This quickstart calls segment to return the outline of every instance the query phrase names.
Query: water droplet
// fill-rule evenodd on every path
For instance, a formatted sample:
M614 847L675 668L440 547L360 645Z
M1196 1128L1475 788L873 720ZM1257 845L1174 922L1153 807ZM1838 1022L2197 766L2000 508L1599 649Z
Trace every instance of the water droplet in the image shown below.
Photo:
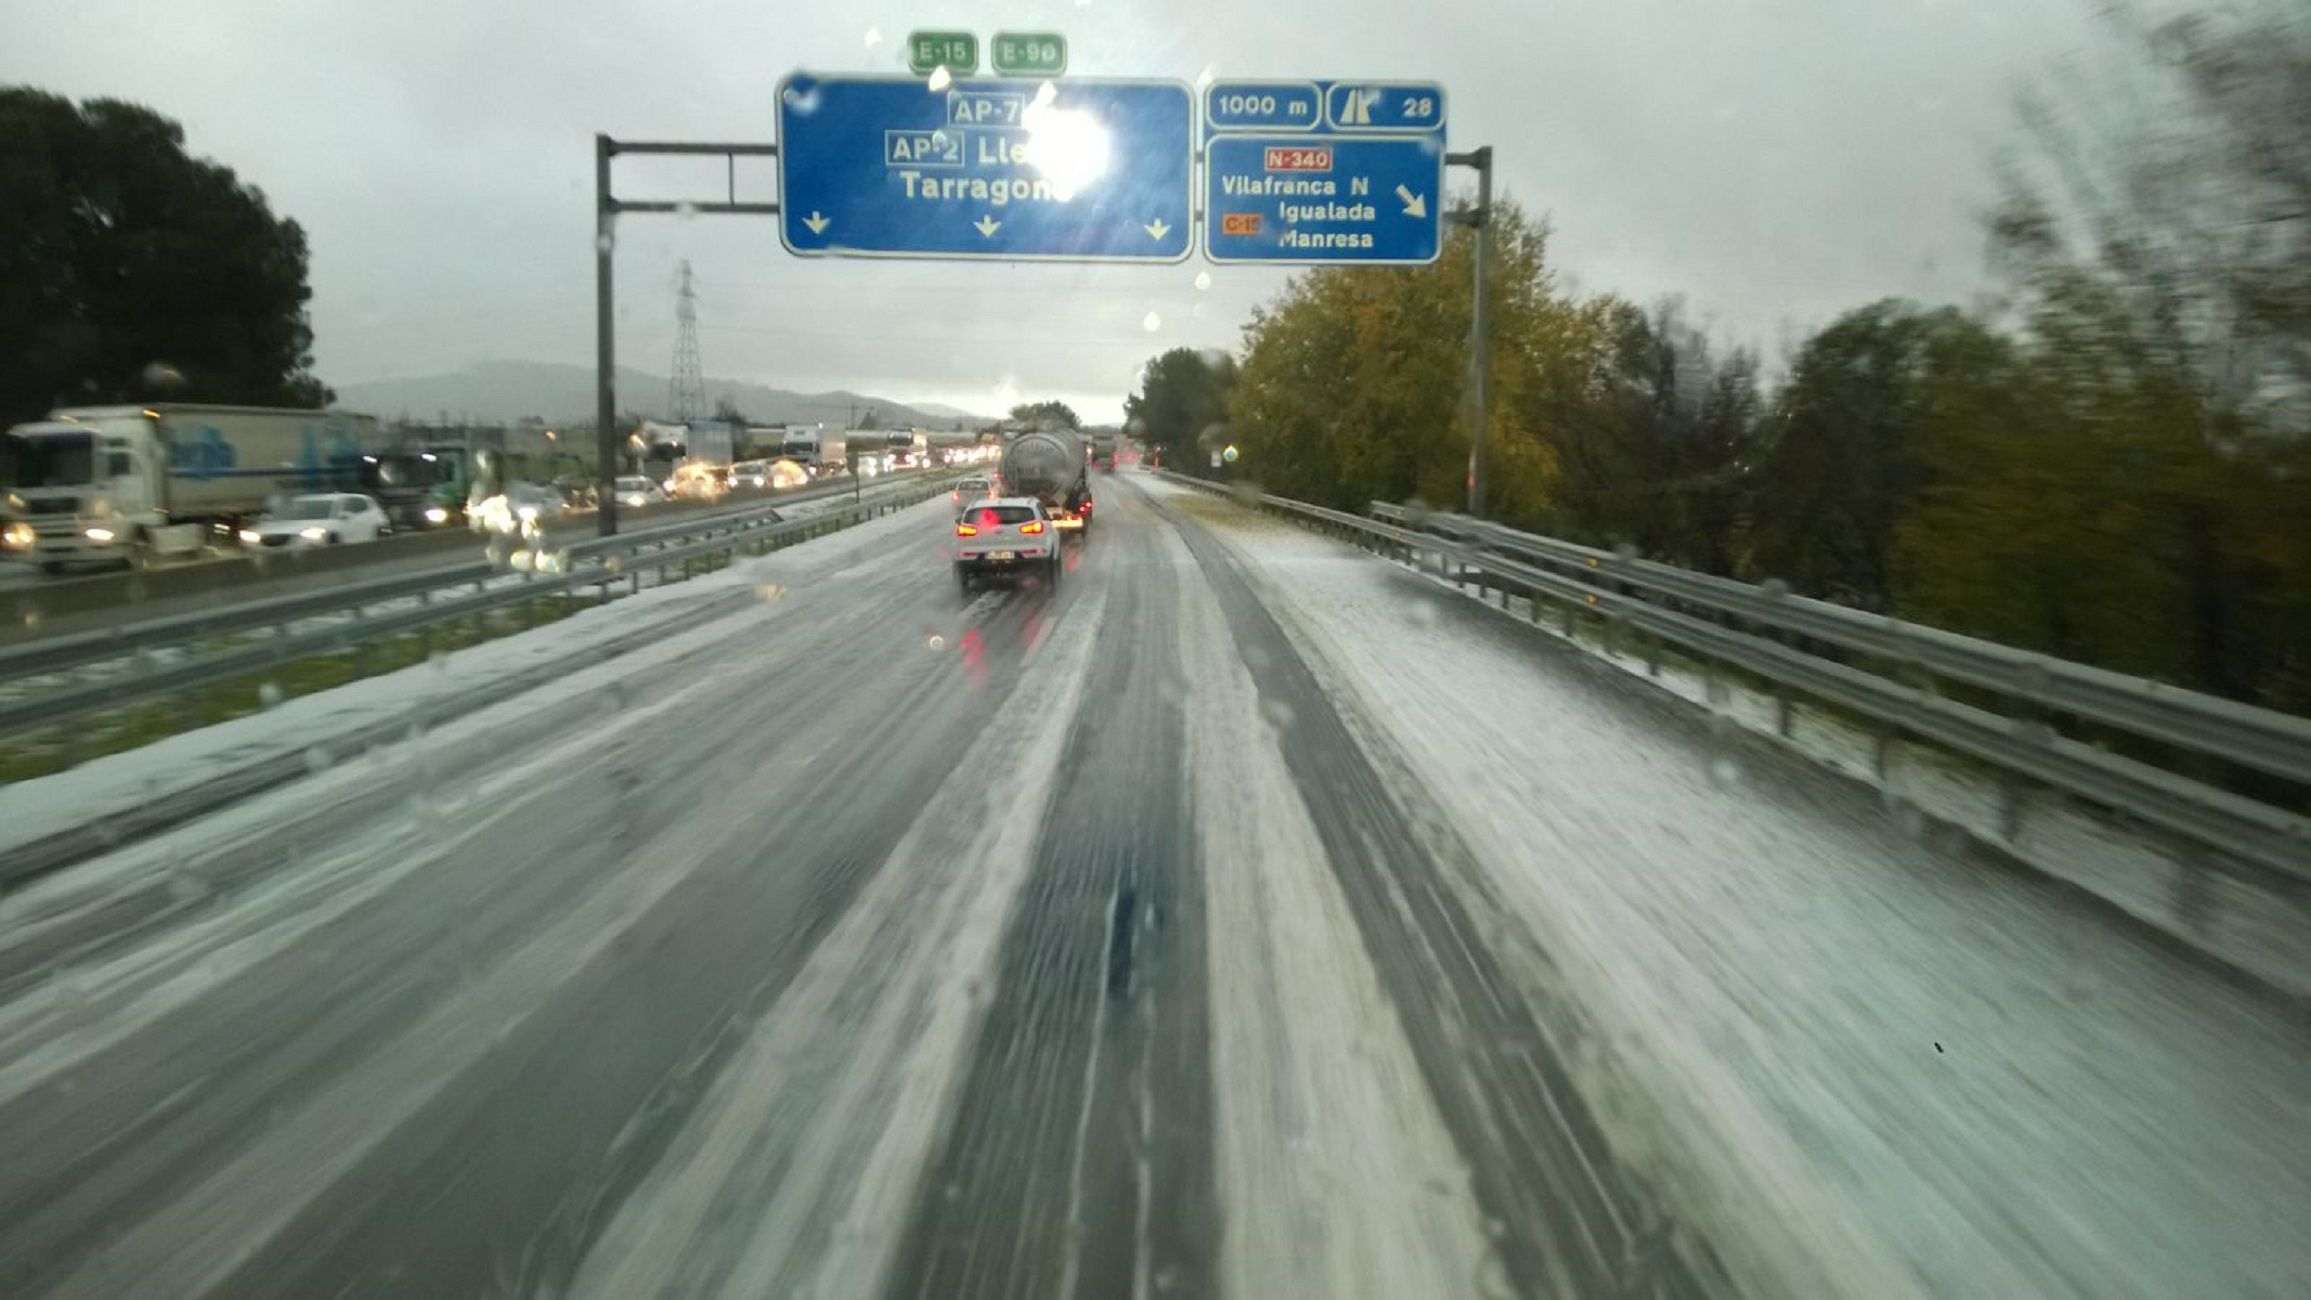
M1710 764L1709 772L1712 783L1721 789L1731 789L1739 784L1743 775L1740 767L1732 758L1720 756Z
M693 201L684 200L676 204L673 215L680 220L693 220L698 214L698 207Z
M926 83L929 91L936 92L944 91L952 84L953 78L947 66L942 65L935 68L928 78Z
M610 555L603 561L603 568L606 573L614 576L622 573L625 566L623 557L616 555Z
M1487 1236L1497 1240L1505 1238L1506 1234L1506 1226L1504 1221L1497 1217L1487 1217L1484 1227Z
M184 385L185 377L177 367L165 361L155 360L145 365L141 372L143 383L156 389L171 390Z
M1162 329L1162 319L1157 312L1151 310L1143 316L1142 325L1143 330L1149 333L1154 333Z
M1200 70L1195 79L1195 85L1200 92L1211 84L1216 78L1215 68L1211 65L1207 64Z
M1438 611L1434 602L1426 599L1413 601L1408 613L1410 620L1414 625L1422 627L1433 627L1438 619Z
M333 760L324 746L315 745L307 749L304 754L305 764L310 774L318 775L328 770L333 764Z
M1614 554L1617 559L1623 562L1633 561L1638 558L1638 548L1631 542L1624 541L1617 544L1614 548Z
M282 689L276 683L268 681L260 685L258 695L260 707L270 709L280 704L284 697Z
M1787 582L1778 578L1769 578L1760 585L1760 591L1766 598L1776 600L1786 597L1789 593L1789 588Z
M2015 736L2026 743L2041 746L2049 746L2056 740L2056 733L2049 723L2036 719L2023 719L2015 722L2012 727L2012 731Z
M1281 700L1270 698L1264 698L1259 707L1260 714L1269 724L1279 729L1290 726L1296 715L1288 704Z
M1211 288L1213 281L1211 274L1207 271L1199 271L1194 279L1194 287L1200 291L1207 291Z
M43 624L45 616L37 606L26 606L22 612L22 624L28 629L37 629Z
M208 893L205 883L191 873L179 870L170 872L168 889L171 899L179 903L193 902Z
M883 39L878 27L871 26L865 30L863 38L863 47L871 49L880 44Z
M437 673L446 674L449 668L450 656L445 650L433 650L428 657L428 666Z
M782 598L787 590L781 585L774 582L766 582L758 585L755 589L758 599L767 604Z
M927 638L927 647L930 651L937 652L945 648L945 638L937 634L933 634Z
M597 252L603 254L613 253L615 246L615 240L613 235L606 227L597 237L595 244Z

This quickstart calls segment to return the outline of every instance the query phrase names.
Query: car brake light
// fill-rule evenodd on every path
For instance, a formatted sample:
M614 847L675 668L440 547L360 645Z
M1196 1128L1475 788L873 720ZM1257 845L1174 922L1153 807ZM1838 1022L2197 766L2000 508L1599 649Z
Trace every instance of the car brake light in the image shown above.
M1024 534L1041 534L1045 529L1045 524L1039 520L1023 523L1018 530Z
M978 535L978 530L974 525L959 522L956 526L956 535L960 537L970 537Z

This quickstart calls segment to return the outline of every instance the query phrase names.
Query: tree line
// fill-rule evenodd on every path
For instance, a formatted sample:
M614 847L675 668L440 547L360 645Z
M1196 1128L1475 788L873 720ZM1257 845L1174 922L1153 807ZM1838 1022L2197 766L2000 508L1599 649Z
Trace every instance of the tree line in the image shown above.
M2002 196L1986 222L2001 301L1974 311L1891 298L1854 307L1811 334L1770 381L1753 349L1716 345L1671 301L1649 306L1566 290L1551 266L1547 224L1504 202L1493 210L1486 503L1491 518L1722 575L1785 582L1793 591L2296 712L2311 712L2311 131L2311 24L2299 7L2274 1L2152 24L2119 5L2106 11L2169 108L2155 128L2112 129L2090 89L2025 96L2022 142L1996 161ZM1272 491L1348 510L1381 500L1461 507L1474 417L1467 405L1472 236L1456 225L1437 263L1421 268L1323 268L1301 275L1253 315L1236 356L1176 349L1150 361L1125 407L1129 425L1174 467L1208 473L1214 446L1238 446L1237 473Z

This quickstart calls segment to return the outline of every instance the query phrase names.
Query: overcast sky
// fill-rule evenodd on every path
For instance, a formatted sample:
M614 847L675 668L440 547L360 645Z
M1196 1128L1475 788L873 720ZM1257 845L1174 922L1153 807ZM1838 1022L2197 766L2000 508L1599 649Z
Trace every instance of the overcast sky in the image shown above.
M318 369L332 383L436 372L491 358L592 362L591 138L769 141L774 83L788 69L896 72L911 27L1055 28L1071 40L1070 75L1433 78L1448 87L1451 147L1495 146L1501 190L1554 221L1553 260L1582 288L1649 300L1676 293L1722 337L1781 357L1792 340L1844 309L1889 294L1963 303L1983 287L1980 225L1991 150L2011 136L2011 95L2021 80L2094 41L2087 0L1314 0L1289 4L1048 0L962 5L407 0L386 5L198 0L181 3L15 4L0 22L0 80L141 101L183 122L191 150L229 164L310 232ZM808 390L843 387L982 410L1056 393L1094 418L1114 418L1141 362L1166 346L1235 346L1250 308L1282 285L1283 272L1189 263L1157 268L794 259L767 217L625 217L618 245L619 361L664 373L673 347L673 266L687 256L698 277L706 373ZM715 197L723 186L719 162L628 160L617 169L622 197ZM741 197L775 198L768 168L740 173Z

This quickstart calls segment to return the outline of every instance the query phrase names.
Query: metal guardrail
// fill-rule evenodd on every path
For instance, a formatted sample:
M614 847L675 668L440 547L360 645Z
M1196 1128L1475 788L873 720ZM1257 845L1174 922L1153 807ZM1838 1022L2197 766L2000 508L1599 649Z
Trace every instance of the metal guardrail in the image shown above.
M479 559L363 581L358 580L309 592L239 601L185 613L50 637L0 648L0 680L57 671L146 649L182 644L210 635L266 626L503 576L504 568ZM854 485L843 483L778 496L740 508L633 529L609 538L588 538L558 549L578 558L616 550L622 545L669 537L695 536L706 530L777 518L779 510L853 493Z
M638 592L643 570L666 570L744 548L766 550L799 542L923 501L947 489L952 474L931 474L905 484L871 489L857 503L786 521L776 513L804 499L578 542L549 553L569 558L564 572L519 571L484 561L309 593L259 600L0 651L0 678L73 673L116 660L134 660L129 672L76 682L0 705L0 735L43 729L84 715L178 694L275 665L442 622L595 587L606 600L610 584L625 583ZM228 634L251 634L267 628L275 635L250 638L212 653L199 653L200 644ZM331 615L351 615L342 621L297 631L290 625ZM371 615L370 607L413 600L418 603ZM183 660L168 662L161 651L188 650Z
M2012 840L2030 786L2059 790L2164 829L2237 861L2276 871L2291 889L2311 883L2311 818L2057 733L2047 718L2065 714L2102 729L2221 759L2299 784L2311 784L2311 721L1922 626L1455 515L1422 515L1374 502L1373 518L1170 474L1174 481L1229 495L1411 562L1499 594L1527 596L1533 621L1542 620L1544 601L1560 611L1568 633L1578 610L1589 610L1708 663L1732 666L1771 683L1780 701L1779 729L1788 734L1793 693L1866 718L1879 729L1877 765L1882 778L1894 740L1907 736L1969 756L2001 773L2000 830ZM2012 713L1952 699L1908 677L1962 682L2018 704ZM1855 652L1867 667L1806 649L1807 641Z

